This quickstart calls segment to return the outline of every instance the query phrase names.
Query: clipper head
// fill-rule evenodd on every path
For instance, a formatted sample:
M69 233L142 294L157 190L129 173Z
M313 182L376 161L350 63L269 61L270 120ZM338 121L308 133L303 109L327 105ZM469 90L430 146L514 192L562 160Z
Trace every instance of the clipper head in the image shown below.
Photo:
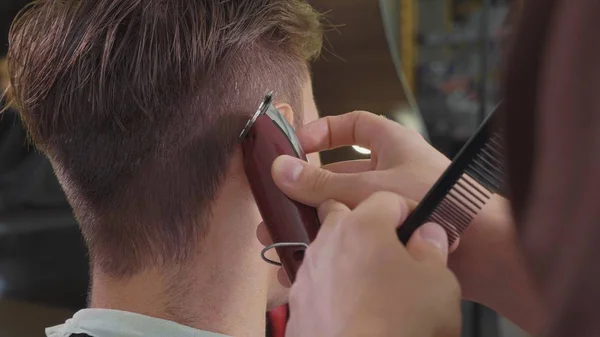
M273 93L271 90L265 97L257 110L250 120L249 119L239 136L239 141L242 142L248 135L258 119L265 114L278 128L283 133L290 143L291 146L294 151L296 157L301 158L304 160L308 161L299 141L296 135L293 127L277 109L273 104Z
M247 135L249 131L256 121L261 115L264 115L272 104L273 98L273 93L272 91L267 94L257 110L253 116L246 124L239 136L239 141L242 141Z

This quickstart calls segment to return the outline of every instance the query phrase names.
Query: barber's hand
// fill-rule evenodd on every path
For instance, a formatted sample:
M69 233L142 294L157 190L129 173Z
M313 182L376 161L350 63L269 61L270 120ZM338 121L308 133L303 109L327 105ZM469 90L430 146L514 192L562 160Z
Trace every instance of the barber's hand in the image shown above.
M450 161L430 145L416 132L387 119L367 112L353 112L344 115L327 117L308 124L297 132L304 149L307 153L323 151L344 146L357 145L371 149L371 159L334 163L321 168L287 156L278 157L273 166L273 176L276 183L288 196L309 205L317 206L329 199L337 200L352 208L377 191L390 191L416 201L421 200L426 193L449 165ZM532 287L529 275L524 267L515 237L515 230L505 200L499 197L493 197L472 223L460 239L460 247L450 256L449 265L459 279L465 299L485 304L512 320L530 333L535 333L539 323L539 301Z
M318 210L323 226L316 239L306 252L304 260L291 291L290 300L291 317L286 332L288 337L353 336L451 337L460 335L461 316L460 307L460 288L453 274L446 267L448 248L446 233L438 224L426 224L416 231L406 247L398 241L395 230L406 219L408 208L402 197L388 192L378 192L352 210L337 201L327 201Z
M341 162L324 166L322 170L290 157L278 158L273 167L274 179L280 188L290 197L306 204L317 205L328 199L335 199L352 208L376 191L390 191L398 193L412 200L420 200L450 163L448 159L426 142L418 132L407 128L384 117L361 111L337 116L327 117L308 124L298 130L298 135L304 150L308 153L319 152L345 146L357 145L371 150L371 158L367 160L360 160Z

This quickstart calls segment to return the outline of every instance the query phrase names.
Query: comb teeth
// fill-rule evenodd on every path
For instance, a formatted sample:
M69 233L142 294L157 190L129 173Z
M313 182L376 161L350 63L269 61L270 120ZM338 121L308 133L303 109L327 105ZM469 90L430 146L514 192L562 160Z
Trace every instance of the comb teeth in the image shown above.
M499 192L506 180L504 166L504 160L501 134L496 132L474 158L465 171L431 213L426 222L435 222L443 226L447 231L450 245L457 240L485 205L492 195Z
M489 191L498 192L506 180L505 173L504 159L502 143L502 139L500 133L496 131L489 140L473 160L471 164L468 165L465 171L470 176Z
M414 231L424 223L429 222L435 222L441 225L446 229L450 244L455 242L478 214L493 194L500 193L506 178L505 174L504 153L502 130L495 131L491 130L492 113L459 154L414 211L397 231L401 241L406 244Z

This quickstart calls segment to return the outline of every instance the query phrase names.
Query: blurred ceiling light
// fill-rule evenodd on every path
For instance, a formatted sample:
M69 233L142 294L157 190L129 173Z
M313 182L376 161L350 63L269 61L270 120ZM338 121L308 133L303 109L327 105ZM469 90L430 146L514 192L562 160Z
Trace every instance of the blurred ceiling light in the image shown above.
M371 153L372 152L368 149L355 145L352 145L353 149L357 152L364 155L370 155Z

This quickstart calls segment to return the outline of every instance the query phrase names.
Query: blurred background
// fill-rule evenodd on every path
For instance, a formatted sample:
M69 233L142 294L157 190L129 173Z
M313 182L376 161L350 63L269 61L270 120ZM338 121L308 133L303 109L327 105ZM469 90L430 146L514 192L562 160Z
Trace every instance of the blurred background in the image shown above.
M515 1L499 0L310 0L311 4L325 14L328 21L326 50L313 66L315 96L322 115L334 115L356 110L365 110L384 115L398 122L416 129L437 148L450 157L454 156L498 101L502 40L509 30L508 23L509 6ZM88 280L87 256L78 228L47 160L30 146L16 111L10 107L0 118L0 336L42 336L44 327L61 323L86 304ZM464 302L464 337L516 337L524 335L492 311L479 305ZM4 89L7 84L4 58L8 45L7 35L11 21L28 0L0 0L0 85ZM363 158L369 155L365 149L350 147L321 154L324 162Z

